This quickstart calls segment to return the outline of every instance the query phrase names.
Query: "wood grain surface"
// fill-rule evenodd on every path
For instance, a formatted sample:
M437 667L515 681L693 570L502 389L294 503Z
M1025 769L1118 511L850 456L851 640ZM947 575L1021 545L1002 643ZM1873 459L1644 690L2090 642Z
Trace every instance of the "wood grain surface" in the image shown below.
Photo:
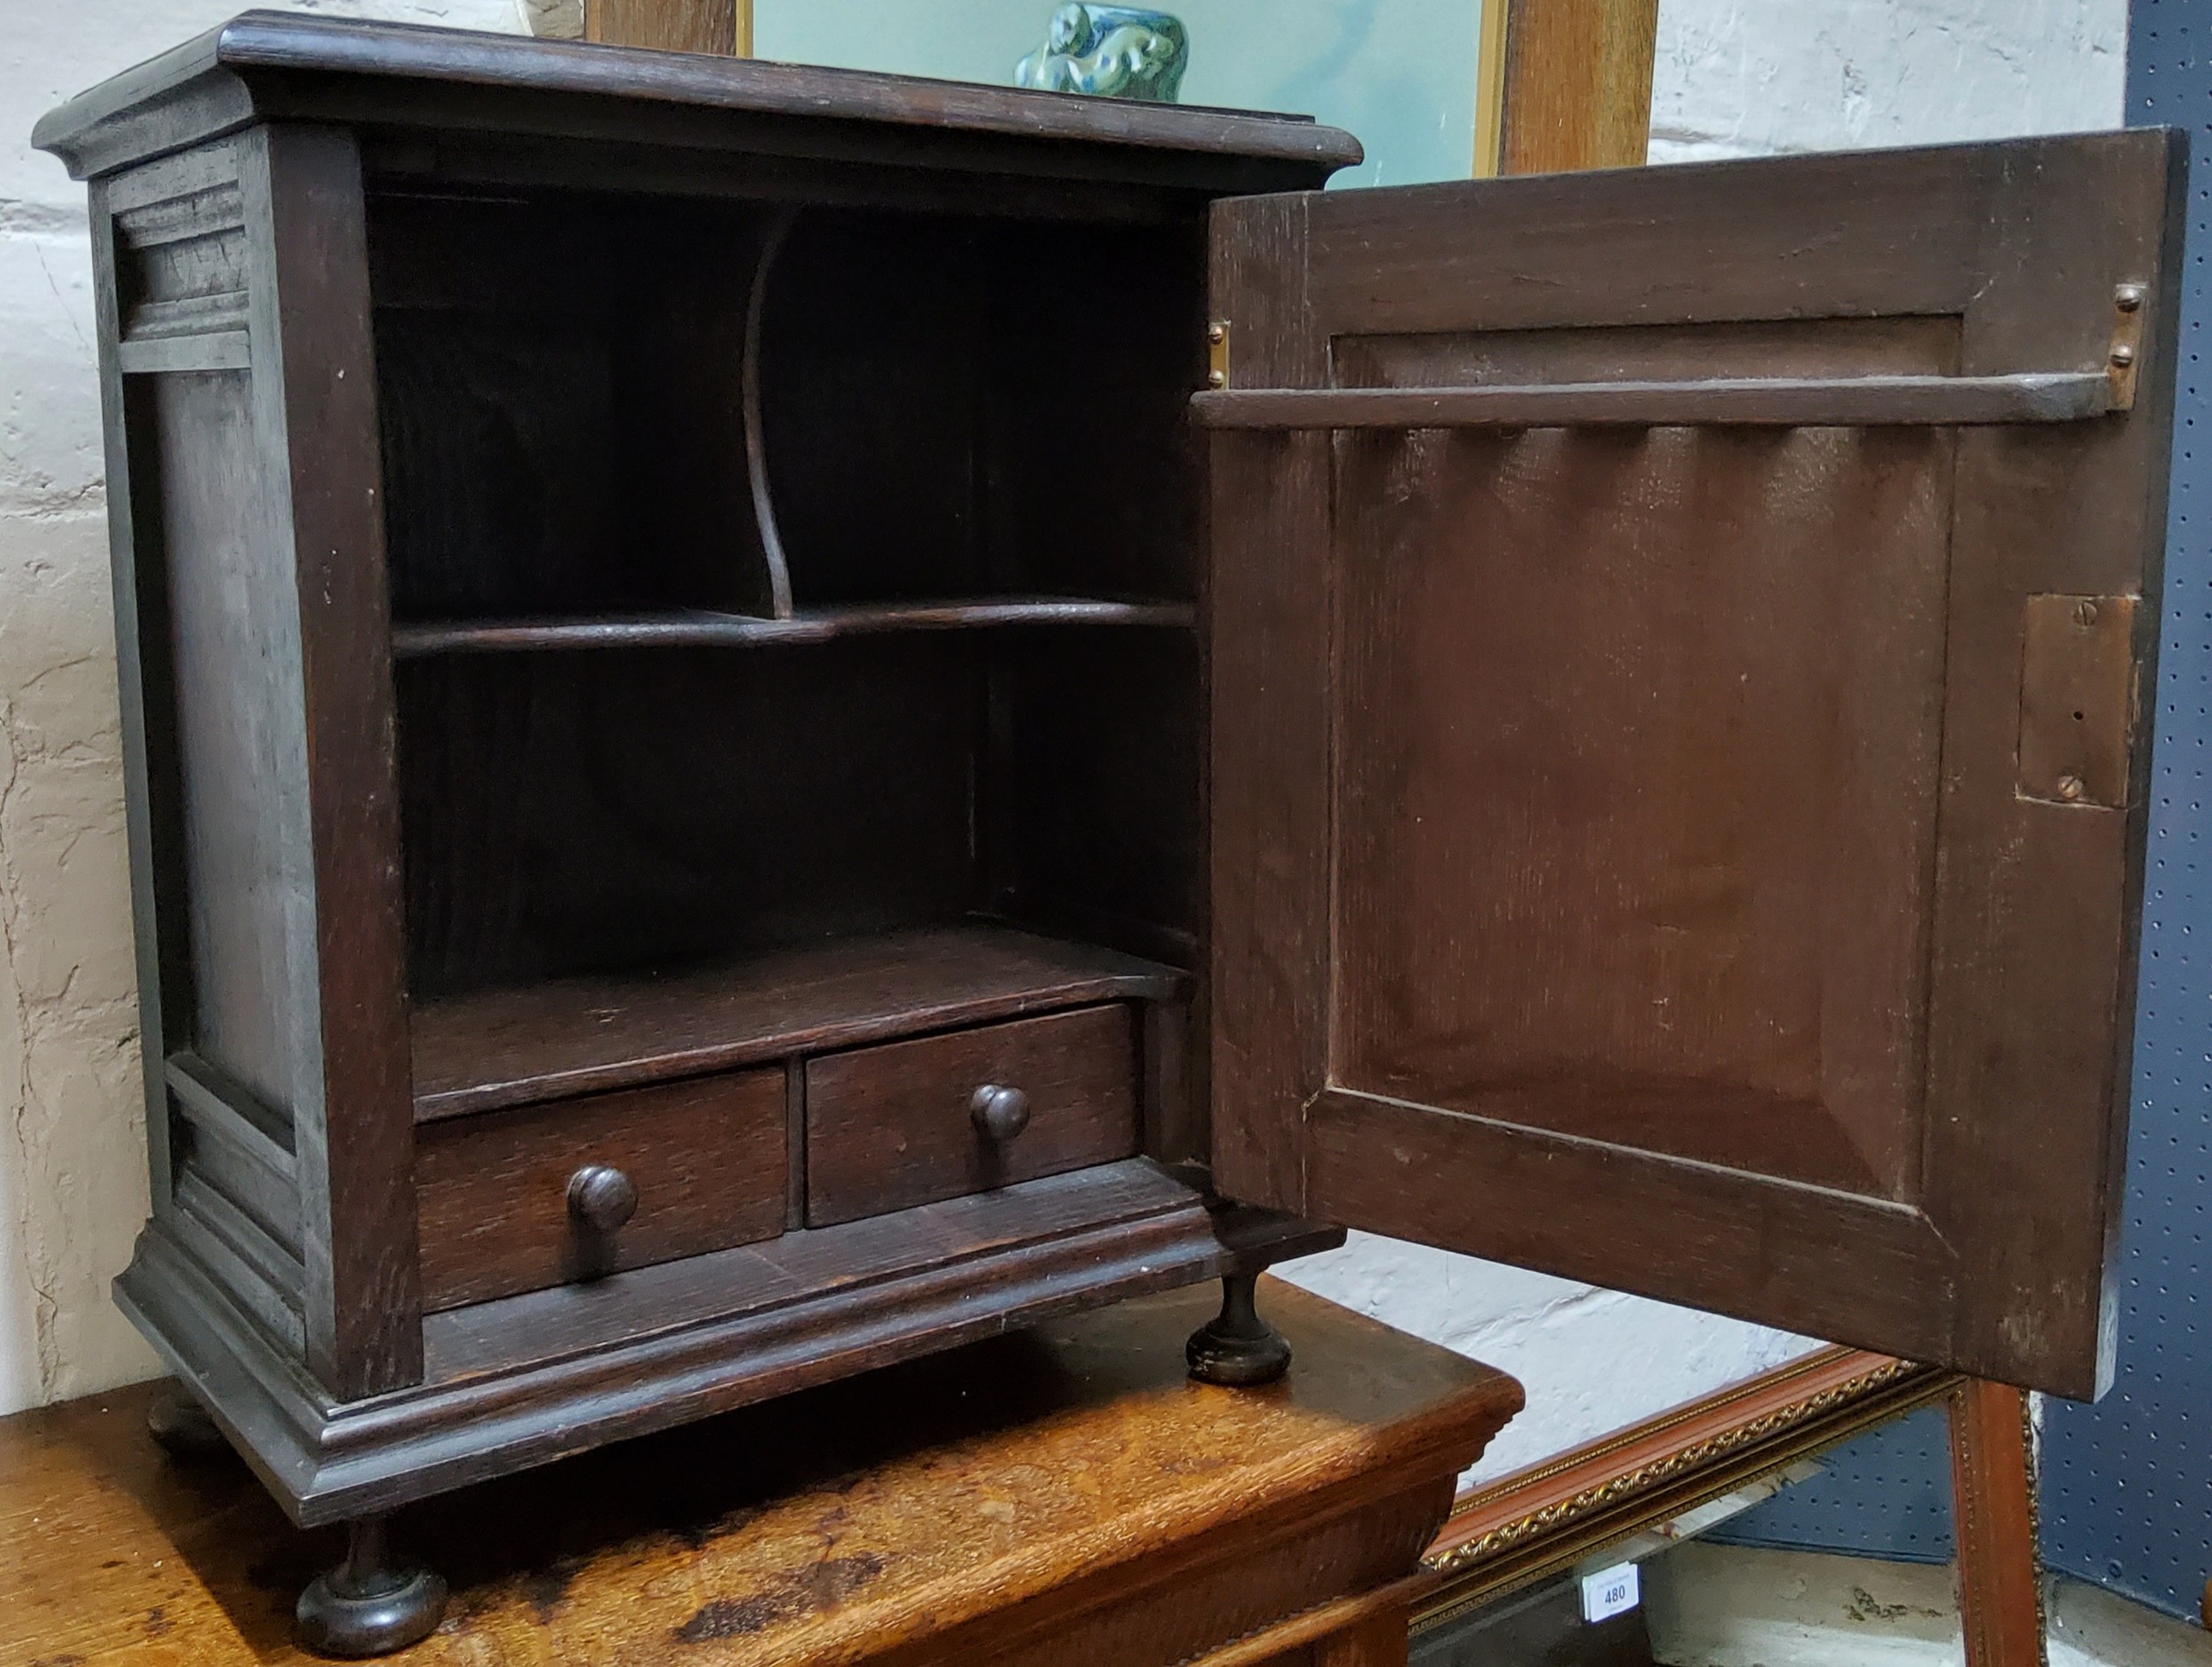
M1164 163L1179 183L1260 190L1315 185L1364 154L1352 135L1304 119L1263 116L1118 99L1093 99L853 71L457 30L251 11L50 111L35 127L34 143L64 156L79 179L237 125L240 104L259 96L278 113L328 100L348 77L369 100L354 112L373 124L375 88L396 89L394 109L436 124L499 97L516 127L597 136L609 96L634 97L709 118L703 127L679 118L695 141L719 127L721 147L758 140L760 126L730 118L760 117L849 122L881 134L883 156L901 150L918 166L963 153L966 166L1023 157L1010 171L1096 177L1101 171L1079 142L1110 144L1124 152L1130 173ZM406 82L449 83L451 98L434 113L406 89Z
M263 511L280 524L296 620L228 668L295 665L297 684L261 690L257 723L301 726L307 841L290 827L277 864L288 878L287 918L312 921L313 945L294 944L286 965L294 990L286 1049L303 1071L286 1099L295 1116L303 1223L307 1362L324 1384L339 1395L361 1396L418 1380L421 1370L420 1302L414 1207L395 723L388 641L361 623L389 615L362 173L355 136L330 126L276 124L248 142L242 189L257 273L250 293L249 329L261 369L252 379L257 431L264 453Z
M1138 1143L1137 1053L1132 1007L1118 1003L856 1050L810 1061L805 1067L808 1223L818 1227L1129 1156ZM1028 1099L1028 1125L1008 1141L991 1141L971 1118L971 1095L986 1084L1018 1090Z
M2077 1396L2093 1396L2111 1362L2099 1319L2121 1147L2149 709L2116 719L2115 691L2151 672L2165 467L2178 165L2174 135L2133 133L1969 148L1505 180L1303 197L1303 243L1286 243L1280 201L1216 205L1217 312L1232 318L1229 398L1383 405L1410 426L1338 434L1326 472L1299 449L1316 431L1215 430L1215 781L1214 1137L1220 1184L1279 1207ZM1947 418L1913 426L1837 405L1843 426L1717 426L1792 384ZM1992 425L1971 389L2019 376L2095 391L2072 420ZM2024 619L2108 603L2115 642L2077 668L2071 649L2024 664ZM2116 336L2142 315L2136 407L2087 417ZM2072 773L2021 743L2029 732L2099 720L2100 744ZM1564 427L1425 427L1516 403ZM2022 762L2075 775L2079 792L2022 793ZM1678 424L1591 427L1606 407Z
M2008 1386L1976 1379L1962 1384L1950 1399L1949 1421L1957 1567L1966 1667L2044 1667L2047 1658L2032 1441L2025 1394Z
M1156 1667L1284 1623L1286 1650L1313 1640L1291 1617L1404 1580L1448 1504L1451 1479L1521 1403L1519 1387L1498 1373L1271 1282L1261 1300L1300 1350L1288 1379L1259 1393L1199 1387L1185 1379L1180 1340L1214 1305L1205 1289L1141 1299L470 1491L402 1517L399 1547L443 1570L456 1586L449 1618L407 1662L462 1663L1051 1663ZM174 1466L145 1438L143 1386L0 1422L0 1659L104 1667L228 1667L307 1661L288 1641L293 1592L337 1550L334 1536L291 1530L240 1465ZM1359 1633L1377 1625L1374 1605L1355 1602L1322 1617ZM1224 1660L1269 1659L1244 1647Z
M1646 160L1659 0L1506 0L1501 173L1526 173L1640 165Z
M728 56L741 55L739 41L741 0L586 0L586 40L614 45Z
M1163 998L1177 992L1183 979L1172 968L1094 947L983 925L849 939L758 956L733 964L668 975L561 980L425 1004L412 1016L417 1117L427 1120L537 1099L605 1088L1119 996Z
M444 1309L747 1243L780 1233L786 1218L785 1072L768 1067L442 1122L422 1132L416 1156L426 1308ZM571 1177L585 1164L621 1169L637 1190L635 1215L610 1234L592 1233L572 1218L566 1195Z
M791 646L873 634L1030 626L1142 626L1191 628L1195 610L1188 603L1038 596L935 603L898 603L814 608L780 619L690 609L657 613L415 622L397 625L393 632L393 653L402 658L438 653L691 646Z

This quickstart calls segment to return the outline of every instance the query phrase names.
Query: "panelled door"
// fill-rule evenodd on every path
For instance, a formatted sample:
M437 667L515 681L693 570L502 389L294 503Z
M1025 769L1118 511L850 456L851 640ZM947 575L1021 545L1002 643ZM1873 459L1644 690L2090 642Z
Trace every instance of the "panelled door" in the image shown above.
M2144 133L1229 201L1212 222L1217 388L1194 398L1212 465L1212 1071L1216 1185L1231 1196L2082 1397L2108 1380L2113 1343L2105 1274L2118 1212L2163 512L2183 149L2178 135Z

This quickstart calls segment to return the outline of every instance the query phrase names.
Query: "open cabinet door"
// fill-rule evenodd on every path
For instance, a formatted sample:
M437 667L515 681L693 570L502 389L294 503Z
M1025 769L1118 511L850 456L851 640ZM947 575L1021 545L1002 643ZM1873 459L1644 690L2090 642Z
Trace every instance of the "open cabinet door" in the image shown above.
M2105 1276L2119 1213L2185 157L2178 134L2137 134L1241 200L1216 206L1212 250L1217 388L1194 401L1212 437L1212 1076L1215 1183L1231 1196L2080 1397L2108 1381L2114 1338Z

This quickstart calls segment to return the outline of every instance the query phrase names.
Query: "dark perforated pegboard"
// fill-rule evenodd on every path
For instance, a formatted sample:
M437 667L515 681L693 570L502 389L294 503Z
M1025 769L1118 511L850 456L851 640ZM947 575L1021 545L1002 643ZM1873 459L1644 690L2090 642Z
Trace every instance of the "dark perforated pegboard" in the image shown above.
M2200 0L2131 0L2127 85L2129 122L2190 127L2193 154L2153 796L2121 1294L2119 1374L2113 1390L2094 1409L2053 1402L2047 1411L2043 1460L2044 1544L2050 1564L2183 1617L2193 1616L2212 1563L2212 1333L2206 1328L2208 1195L2212 1195L2212 857L2205 810L2212 783L2212 6Z
M1705 1537L1718 1543L1842 1553L1903 1561L1940 1563L1950 1561L1954 1551L1946 1413L1937 1405L1880 1427L1822 1457L1822 1471L1717 1526Z

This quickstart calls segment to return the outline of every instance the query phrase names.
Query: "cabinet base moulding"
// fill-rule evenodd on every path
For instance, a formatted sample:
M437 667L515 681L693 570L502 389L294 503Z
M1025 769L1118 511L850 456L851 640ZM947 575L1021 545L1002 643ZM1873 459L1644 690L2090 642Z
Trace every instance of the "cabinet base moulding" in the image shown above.
M849 1225L429 1316L425 1322L424 1382L355 1402L334 1402L248 1317L158 1221L147 1228L115 1290L119 1302L303 1527L352 1519L567 1455L1080 1309L1263 1266L1341 1243L1342 1232L1263 1210L1222 1207L1161 1166L1139 1158Z

